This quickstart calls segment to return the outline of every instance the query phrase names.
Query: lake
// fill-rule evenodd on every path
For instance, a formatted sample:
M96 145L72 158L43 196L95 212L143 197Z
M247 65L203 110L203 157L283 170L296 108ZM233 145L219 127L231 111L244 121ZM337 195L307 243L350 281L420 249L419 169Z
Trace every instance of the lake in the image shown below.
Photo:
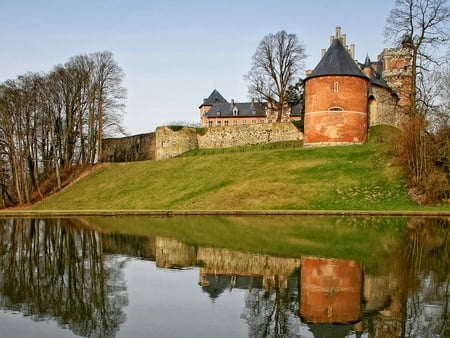
M101 217L33 219L29 218L0 218L0 337L332 337L450 337L449 314L450 286L449 267L450 238L448 218L419 217L237 216L182 216L176 217Z

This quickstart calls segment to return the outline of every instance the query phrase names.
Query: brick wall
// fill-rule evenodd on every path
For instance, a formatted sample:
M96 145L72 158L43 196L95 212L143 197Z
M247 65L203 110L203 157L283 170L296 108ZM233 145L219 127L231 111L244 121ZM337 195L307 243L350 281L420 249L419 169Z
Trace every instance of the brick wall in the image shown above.
M367 112L368 100L367 96L368 88L368 79L351 76L324 76L315 78L308 79L305 86L305 145L321 145L361 143L365 142L367 137L368 119Z

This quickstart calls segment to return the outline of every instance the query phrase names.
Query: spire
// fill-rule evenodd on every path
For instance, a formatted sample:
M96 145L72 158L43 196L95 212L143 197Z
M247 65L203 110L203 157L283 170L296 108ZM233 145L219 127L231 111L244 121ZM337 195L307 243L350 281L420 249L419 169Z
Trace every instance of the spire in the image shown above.
M366 56L364 64L364 68L369 67L371 67L371 61L368 54L366 54Z

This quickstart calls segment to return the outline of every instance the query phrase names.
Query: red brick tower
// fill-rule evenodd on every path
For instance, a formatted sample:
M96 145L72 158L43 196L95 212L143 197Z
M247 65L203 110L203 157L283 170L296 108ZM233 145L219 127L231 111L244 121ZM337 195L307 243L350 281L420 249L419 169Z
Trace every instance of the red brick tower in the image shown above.
M305 106L304 129L304 145L333 145L363 143L367 139L368 121L368 89L370 80L359 68L344 45L340 32L332 41L331 45L317 66L305 80Z

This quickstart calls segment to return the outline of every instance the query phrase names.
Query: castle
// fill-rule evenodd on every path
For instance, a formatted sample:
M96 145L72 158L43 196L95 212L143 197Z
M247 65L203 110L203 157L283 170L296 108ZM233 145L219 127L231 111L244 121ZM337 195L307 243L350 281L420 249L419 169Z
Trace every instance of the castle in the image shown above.
M341 33L341 28L337 26L335 36L330 36L330 45L327 51L322 50L322 58L313 71L307 72L304 84L304 113L301 105L290 107L282 118L282 122L301 120L304 114L304 145L335 145L361 143L365 142L370 126L384 124L400 127L407 115L410 105L408 89L411 79L410 58L408 48L384 49L373 63L367 55L364 64L354 60L355 46L346 46L346 35ZM215 89L211 94L200 106L200 124L204 127L232 126L262 123L272 123L276 121L276 113L268 104L255 102L241 103L229 102Z
M241 103L236 103L233 99L229 103L215 88L208 98L205 98L203 102L200 106L200 124L202 127L225 126L233 126L253 124L264 123L273 123L277 121L277 111L273 109L270 105L252 100L251 102ZM281 118L281 122L288 122L302 119L301 104L285 109Z
M341 34L341 28L337 26L335 35L330 37L330 47L322 52L322 57L314 70L307 72L304 82L304 110L301 104L283 110L282 123L277 123L277 113L269 104L253 101L244 103L228 102L215 88L199 107L201 127L205 127L201 134L194 128L185 127L178 131L174 131L167 127L159 127L152 133L119 138L103 139L103 150L101 162L117 162L162 159L173 157L191 149L202 148L220 148L292 140L303 140L305 146L360 144L366 141L369 128L375 125L384 124L400 127L410 112L411 57L408 48L384 49L373 63L367 55L364 64L354 60L355 45L347 46L345 34ZM304 119L304 132L302 133L289 121L296 121Z

